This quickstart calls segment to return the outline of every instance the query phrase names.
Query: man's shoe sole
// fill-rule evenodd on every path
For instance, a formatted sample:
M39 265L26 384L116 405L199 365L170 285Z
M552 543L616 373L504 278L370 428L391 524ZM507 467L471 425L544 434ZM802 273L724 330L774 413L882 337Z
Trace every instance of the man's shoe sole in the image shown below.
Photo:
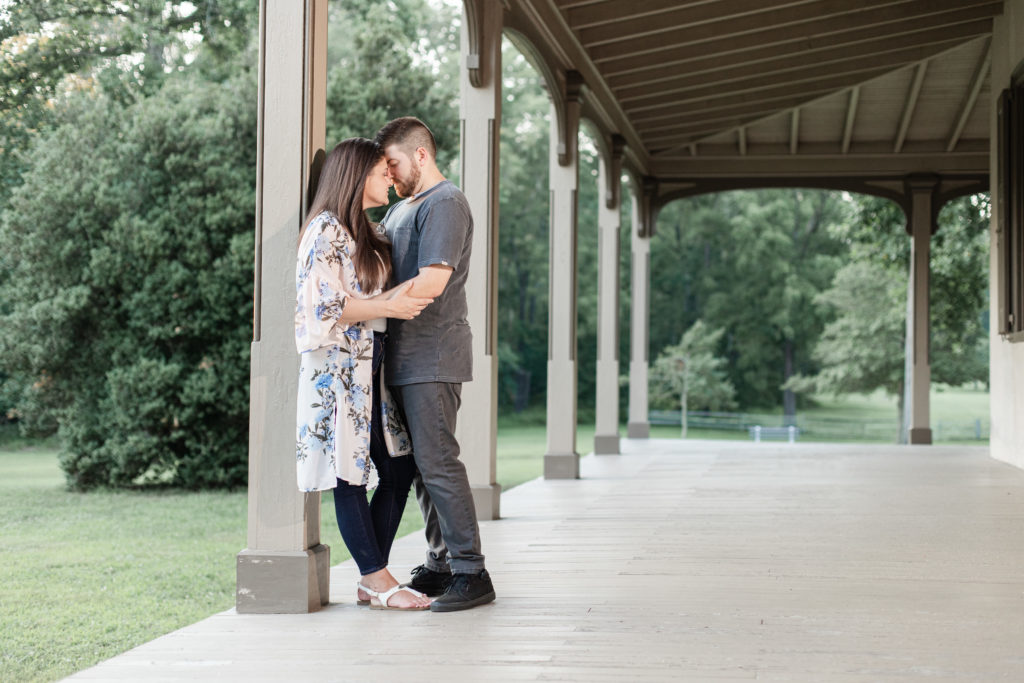
M496 597L495 591L492 591L477 598L470 600L456 603L432 602L430 607L430 611L435 612L449 612L465 610L494 601Z

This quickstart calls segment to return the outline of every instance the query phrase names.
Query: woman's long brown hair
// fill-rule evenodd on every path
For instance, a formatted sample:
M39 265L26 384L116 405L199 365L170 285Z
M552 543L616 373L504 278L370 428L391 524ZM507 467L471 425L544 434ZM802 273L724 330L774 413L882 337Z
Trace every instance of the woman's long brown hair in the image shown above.
M304 224L303 231L307 228L311 220L324 211L331 212L348 231L356 245L353 261L360 286L365 294L386 285L391 271L390 245L370 224L362 205L366 179L375 166L383 157L383 150L374 142L364 138L350 138L341 142L327 155L322 168L317 190Z

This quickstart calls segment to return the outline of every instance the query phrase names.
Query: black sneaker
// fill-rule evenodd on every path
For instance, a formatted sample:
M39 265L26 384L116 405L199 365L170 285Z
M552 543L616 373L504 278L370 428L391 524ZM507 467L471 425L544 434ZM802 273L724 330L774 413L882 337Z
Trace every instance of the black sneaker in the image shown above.
M486 569L482 569L478 574L454 574L450 585L445 593L431 603L430 611L445 612L463 610L494 601L496 596L490 577Z
M438 572L430 569L424 565L420 565L411 570L412 580L402 585L410 587L430 597L436 597L445 593L452 581L452 574L448 572Z

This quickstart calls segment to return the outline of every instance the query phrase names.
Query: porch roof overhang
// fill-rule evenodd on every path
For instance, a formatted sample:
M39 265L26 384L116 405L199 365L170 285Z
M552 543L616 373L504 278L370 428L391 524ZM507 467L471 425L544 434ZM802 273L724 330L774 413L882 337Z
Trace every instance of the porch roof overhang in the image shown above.
M569 70L583 76L583 114L603 131L625 139L625 166L635 174L655 181L658 204L683 196L742 187L796 185L842 188L905 200L906 177L925 174L938 178L938 194L947 197L987 189L989 164L991 34L993 18L1002 12L1002 0L678 0L506 0L506 27L518 44L532 52L551 86Z

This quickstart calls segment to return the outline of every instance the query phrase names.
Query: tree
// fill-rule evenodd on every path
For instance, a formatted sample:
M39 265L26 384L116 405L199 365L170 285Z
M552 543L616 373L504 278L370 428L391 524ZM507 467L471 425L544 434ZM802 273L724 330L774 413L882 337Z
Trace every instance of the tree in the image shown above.
M501 132L499 262L500 279L498 283L499 401L521 412L533 401L542 398L546 389L549 234L548 150L549 140L549 105L540 76L510 42L503 41L503 104Z
M457 171L455 163L459 153L458 96L458 15L451 5L429 5L423 0L394 0L385 4L374 0L343 0L329 5L329 35L339 39L330 41L328 49L327 136L329 146L349 137L372 137L384 123L399 116L414 115L428 124L435 136L438 146L438 166L450 174Z
M812 190L789 189L733 192L702 196L669 204L661 213L651 247L651 348L659 349L678 337L699 318L712 327L725 329L725 353L729 361L729 377L737 390L739 406L768 408L783 403L788 415L795 411L795 398L780 388L789 376L813 367L810 351L826 321L813 304L814 295L829 285L844 247L830 235L828 227L842 219L846 207L838 194Z
M196 57L195 43L203 43L205 65L232 59L250 40L249 28L256 16L256 0L138 0L129 3L116 0L19 0L0 13L0 85L0 201L16 186L27 164L20 157L36 133L58 125L61 111L60 103L77 91L103 89L109 97L125 104L143 92L155 92L167 74L182 69Z
M905 217L896 205L883 199L861 197L855 219L832 229L837 238L850 245L850 261L838 271L830 288L815 299L824 312L834 315L813 352L822 369L816 374L794 377L787 387L799 392L868 393L880 388L897 398L901 425L903 415L907 285L910 240L905 231ZM984 194L951 201L938 216L939 228L932 240L930 268L931 380L955 385L987 380L987 285L989 200Z
M665 347L652 365L649 380L650 403L653 408L674 409L678 406L682 412L683 435L686 430L686 412L690 409L717 411L729 410L735 407L735 389L727 377L725 358L718 355L725 329L711 330L702 320L698 320L684 334L678 344Z
M47 430L57 425L63 446L62 465L72 485L80 488L164 483L190 487L235 486L245 483L248 400L248 349L251 336L256 96L252 71L239 67L236 79L213 84L186 76L169 78L157 93L123 109L103 94L80 95L65 114L69 122L38 138L32 150L33 162L0 222L0 261L10 276L0 286L0 297L9 307L0 320L0 355L4 370L19 381L21 411L30 425Z

